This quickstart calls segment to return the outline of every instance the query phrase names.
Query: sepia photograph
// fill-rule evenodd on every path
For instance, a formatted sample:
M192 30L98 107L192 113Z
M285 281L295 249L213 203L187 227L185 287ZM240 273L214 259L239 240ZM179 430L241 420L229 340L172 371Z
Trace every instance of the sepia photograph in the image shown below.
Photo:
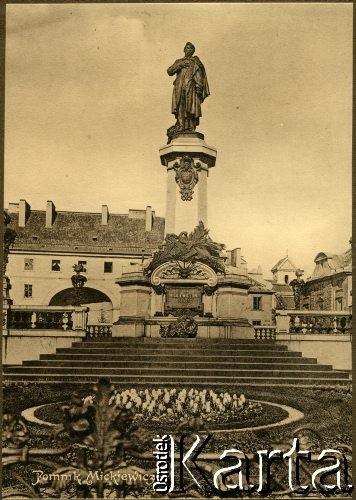
M20 3L5 6L4 177L2 376L3 398L2 499L226 498L352 498L352 139L353 3L344 2L80 3Z

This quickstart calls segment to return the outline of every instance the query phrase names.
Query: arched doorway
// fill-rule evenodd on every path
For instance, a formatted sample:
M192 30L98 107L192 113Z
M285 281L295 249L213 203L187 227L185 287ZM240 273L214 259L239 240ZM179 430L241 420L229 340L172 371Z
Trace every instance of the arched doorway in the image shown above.
M113 306L109 297L104 293L96 289L88 287L83 287L81 290L81 304L89 307L88 320L88 325L91 325L103 323L112 323L113 319ZM75 304L76 300L76 292L74 288L67 288L55 294L51 299L49 305L52 306L69 306Z

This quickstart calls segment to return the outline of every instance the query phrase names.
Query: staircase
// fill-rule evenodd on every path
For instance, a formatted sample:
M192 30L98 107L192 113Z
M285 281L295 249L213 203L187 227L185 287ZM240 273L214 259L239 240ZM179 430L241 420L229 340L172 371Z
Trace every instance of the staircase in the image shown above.
M114 384L131 385L196 385L200 386L239 385L269 386L274 385L296 385L301 386L346 384L350 382L349 371L333 370L331 366L317 364L316 359L302 357L301 353L289 351L286 346L276 344L273 340L225 339L178 339L144 338L102 338L73 343L71 348L58 348L56 354L43 354L38 361L24 361L22 365L9 365L4 368L4 380L58 382L93 382L102 377L109 377Z

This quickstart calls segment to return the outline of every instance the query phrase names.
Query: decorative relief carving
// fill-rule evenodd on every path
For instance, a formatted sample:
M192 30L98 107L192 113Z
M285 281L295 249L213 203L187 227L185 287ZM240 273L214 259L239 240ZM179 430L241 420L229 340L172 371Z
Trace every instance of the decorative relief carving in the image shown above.
M219 243L213 242L208 235L208 231L204 226L203 222L200 221L197 227L189 234L186 232L182 232L178 235L172 234L167 234L164 244L161 249L154 253L152 260L145 269L145 274L150 277L158 267L165 263L176 264L178 270L179 278L189 278L193 272L197 268L195 264L201 263L212 269L216 273L225 274L225 259L220 255L225 246ZM153 282L152 280L152 284L160 284Z
M154 270L151 276L151 282L154 287L154 289L167 283L179 283L183 277L185 283L197 283L206 284L210 287L214 287L217 283L217 275L210 267L204 264L200 263L191 264L189 268L189 277L185 278L182 274L182 270L187 272L188 268L184 266L184 262L180 261L171 263L173 262L163 264Z
M192 158L188 156L184 156L180 161L180 163L176 162L173 166L175 170L176 174L175 179L180 189L181 199L184 201L191 201L193 196L193 190L198 181L197 169Z
M198 325L196 321L188 313L179 317L175 322L168 325L160 325L160 336L164 338L170 338L174 337L183 338L192 338L197 336L198 330Z

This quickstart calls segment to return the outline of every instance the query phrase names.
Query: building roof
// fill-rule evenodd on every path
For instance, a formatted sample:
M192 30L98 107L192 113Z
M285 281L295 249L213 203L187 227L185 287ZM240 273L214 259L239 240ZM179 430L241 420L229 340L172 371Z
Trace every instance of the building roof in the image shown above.
M265 279L260 275L253 275L255 274L249 272L248 275L248 276L252 282L253 285L251 286L257 287L261 287L271 291L272 289L272 285L270 281Z
M110 214L107 225L102 225L102 213L73 212L57 211L52 227L46 229L46 211L32 210L24 227L18 227L18 220L19 214L9 212L11 219L9 226L18 233L13 248L17 250L38 251L47 251L99 253L141 254L142 250L150 253L163 243L164 235L164 218L153 216L151 232L145 230L145 213L143 209L141 218L132 217L128 215Z
M289 294L293 294L293 289L287 284L279 284L271 280L272 287L273 291L280 293Z
M261 285L261 286L254 284L249 288L248 292L251 293L260 293L273 294L274 292L272 290L265 287Z
M271 270L271 272L278 271L284 271L282 270L289 271L295 271L297 268L287 255L286 256L278 261L273 267Z
M295 309L295 307L294 296L290 295L291 296L279 294L281 295L276 295L276 308L279 309L287 310L291 310Z
M319 252L314 260L316 266L310 279L312 280L315 279L335 274L337 272L348 271L352 271L351 267L352 265L352 251L349 247L344 253L340 254L334 254L327 252Z

